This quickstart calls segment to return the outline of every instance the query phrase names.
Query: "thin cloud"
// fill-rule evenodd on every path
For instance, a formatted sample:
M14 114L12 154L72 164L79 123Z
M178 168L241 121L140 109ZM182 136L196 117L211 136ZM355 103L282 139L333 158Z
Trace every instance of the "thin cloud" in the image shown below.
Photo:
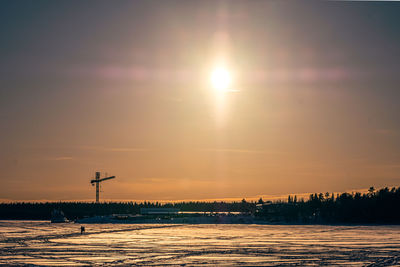
M136 152L149 151L149 149L141 148L122 147L109 147L91 146L81 146L80 149L85 150L106 151L104 152Z
M381 129L376 129L375 132L382 135L389 136L394 136L398 134L398 131L397 131L393 129L389 129L383 128Z
M45 160L56 161L60 161L73 160L73 158L71 157L56 157L52 158L48 158Z
M239 149L201 149L201 151L218 152L235 153L239 153L256 154L283 154L282 152L278 152L262 150L257 150Z
M121 152L135 152L144 151L148 151L148 149L138 148L111 148L106 151Z
M89 66L71 69L68 69L68 72L81 76L86 76L99 77L113 80L118 78L118 80L123 79L132 80L140 82L156 81L157 82L171 82L184 83L191 82L195 81L198 74L196 71L189 69L163 68L151 67L139 65L123 66L125 65L105 65L101 66Z

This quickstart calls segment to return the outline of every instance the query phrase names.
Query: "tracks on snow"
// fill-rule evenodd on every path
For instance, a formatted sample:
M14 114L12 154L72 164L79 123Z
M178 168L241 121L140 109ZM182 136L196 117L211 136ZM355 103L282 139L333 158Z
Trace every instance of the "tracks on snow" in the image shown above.
M61 238L68 238L72 237L85 236L99 234L110 233L125 232L143 230L151 229L166 228L182 226L182 224L174 224L172 225L166 225L143 227L136 227L120 229L109 230L105 230L93 232L87 232L82 234L79 232L69 233L63 234L41 235L29 237L23 237L7 238L0 241L0 243L19 243L27 241L38 240L45 240Z

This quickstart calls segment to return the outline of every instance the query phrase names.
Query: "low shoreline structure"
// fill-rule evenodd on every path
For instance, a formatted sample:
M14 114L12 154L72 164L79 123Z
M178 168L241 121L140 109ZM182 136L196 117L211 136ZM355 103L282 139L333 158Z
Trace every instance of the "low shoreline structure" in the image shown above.
M76 220L75 223L89 224L94 223L115 223L138 224L253 224L261 221L255 219L254 216L246 214L218 213L194 213L190 214L180 213L179 214L157 215L139 215L121 214L117 214L102 216L98 216L88 217Z
M343 226L356 226L364 225L362 226L383 225L400 225L397 223L343 223L338 222L336 223L321 221L298 221L272 220L264 218L259 218L251 215L241 214L243 215L235 214L217 214L209 215L200 214L192 216L179 216L175 217L171 216L158 217L143 215L112 214L114 215L111 215L87 217L75 220L74 223L79 224L245 224L268 225L320 225Z

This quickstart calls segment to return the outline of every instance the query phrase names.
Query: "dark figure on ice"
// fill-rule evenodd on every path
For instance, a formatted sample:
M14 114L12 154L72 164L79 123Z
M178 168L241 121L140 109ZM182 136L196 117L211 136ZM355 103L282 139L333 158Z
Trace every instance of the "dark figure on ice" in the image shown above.
M81 229L81 233L82 235L85 231L85 227L83 226L81 226L80 231Z

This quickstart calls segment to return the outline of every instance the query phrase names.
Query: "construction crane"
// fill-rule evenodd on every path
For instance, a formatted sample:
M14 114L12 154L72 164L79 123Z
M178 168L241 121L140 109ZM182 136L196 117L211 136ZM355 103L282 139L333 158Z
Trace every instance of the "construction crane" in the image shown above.
M93 179L89 182L93 185L92 186L96 185L96 203L99 203L99 186L100 182L104 182L103 181L115 178L115 176L113 176L102 178L100 180L100 172L96 172L96 174L95 179Z

